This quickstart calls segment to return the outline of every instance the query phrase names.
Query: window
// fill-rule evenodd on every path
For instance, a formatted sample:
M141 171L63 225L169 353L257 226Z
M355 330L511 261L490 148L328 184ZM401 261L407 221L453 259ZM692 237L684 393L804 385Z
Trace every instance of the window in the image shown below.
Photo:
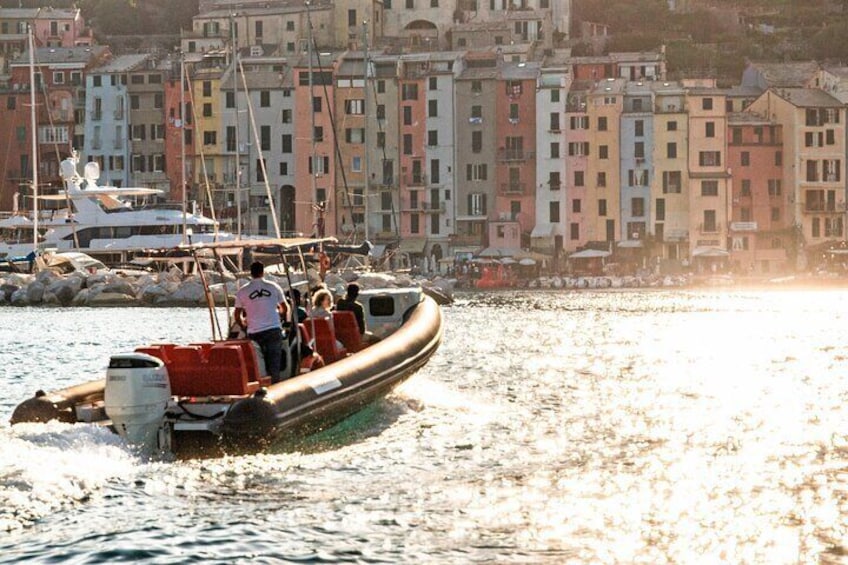
M560 144L557 142L552 142L550 145L550 158L554 159L560 157Z
M414 9L414 0L405 0L405 5L407 9Z
M551 112L550 115L550 130L554 132L560 132L560 114L557 112Z
M386 108L384 104L378 104L376 108L376 118L379 120L385 120L386 114L385 109L386 111Z
M771 210L771 221L775 222L779 222L780 220L781 215L781 211L779 207L772 207Z
M579 240L580 237L579 232L579 224L575 222L571 222L573 223L570 223L570 239L573 240Z
M835 143L835 130L831 129L827 129L829 130L826 130L826 144L829 145L834 145Z
M641 217L645 215L645 199L640 197L636 197L631 199L631 215L634 217Z
M355 9L349 9L348 12L348 27L353 27L357 26L357 22L356 11Z
M402 85L402 100L406 101L409 100L418 100L418 84L413 84L407 83Z
M636 142L634 145L634 157L637 159L644 159L645 153L644 142Z
M519 118L519 108L518 104L512 103L509 108L509 119L512 121L517 121Z
M10 110L15 110L16 108L16 97L12 96L8 96L10 97L7 97L7 109Z
M705 180L701 182L701 196L718 196L718 181L714 180Z
M598 202L598 216L602 216L602 217L607 215L607 200L605 199L599 199Z
M712 110L713 108L713 100L712 98L708 98L704 97L706 98L702 98L702 109L705 110Z
M677 121L670 121L668 122L667 123L667 131L677 131Z
M482 92L482 81L478 80L472 80L471 83L471 92L474 94L478 94Z
M740 196L745 197L751 197L751 183L750 179L744 179L741 181Z
M323 127L321 126L315 126L313 132L313 137L314 141L318 142L322 142L324 138L323 133Z
M212 94L212 85L211 81L203 81L202 86L202 95L205 97L210 97Z
M716 221L716 210L704 210L703 215L703 231L707 233L718 232L718 227Z
M742 144L743 137L743 133L742 128L734 127L731 131L731 143L735 145Z
M751 221L752 214L751 213L751 208L749 207L741 207L739 211L740 211L740 220L743 222L747 222Z
M413 151L412 149L413 145L413 139L412 134L403 134L403 155L412 155Z
M218 142L216 140L217 138L217 131L204 131L203 136L203 140L204 145L214 145Z
M102 86L102 75L96 75L92 77L93 81L93 85L94 87L98 87Z
M636 169L638 170L628 170L628 186L648 186L648 171L646 170Z
M575 130L584 130L589 128L589 120L588 116L571 116L570 119L570 129Z
M145 136L146 129L144 125L132 125L132 140L146 140L146 134ZM94 136L97 137L99 136Z
M345 142L353 144L359 144L364 143L364 128L345 128Z
M466 179L470 181L478 181L487 180L487 164L468 164L466 167Z
M561 178L559 172L549 172L549 179L548 183L550 190L560 190L561 186Z
M385 132L377 132L377 147L382 148L386 147L385 146Z
M605 117L600 117L598 118L597 127L598 131L607 131L607 118Z
M780 151L776 151L775 153L774 162L775 166L782 166L782 152Z
M699 153L699 166L721 166L721 153L718 151L703 151Z
M412 125L412 107L408 105L407 106L403 106L402 110L403 120L403 125L407 126Z
M260 145L262 151L271 151L271 127L267 125L262 125L260 128Z
M290 109L283 109L281 115L282 119L282 123L292 123L292 110Z
M589 142L569 142L568 145L568 152L569 156L589 156Z
M472 105L471 108L471 116L472 120L474 119L478 119L482 120L482 106L478 105Z
M551 89L550 94L550 101L556 103L556 102L560 102L560 97L561 93L559 89Z
M773 197L780 196L782 193L782 179L768 179L768 196Z
M681 193L682 187L682 175L681 171L663 171L663 193L668 194L670 193L675 194Z
M330 171L329 156L317 156L315 163L315 167L313 167L313 160L311 155L308 160L308 173L320 175ZM325 196L320 193L324 190L319 188L317 198L319 202L325 201Z
M606 179L606 172L598 172L597 174L596 181L597 187L602 188L606 187L607 184Z
M750 166L750 154L748 151L744 151L742 152L741 153L741 166L745 167Z
M266 90L262 90L260 93L260 107L271 107L270 95L270 91Z
M354 172L361 172L362 170L362 157L358 156L354 156L353 158L352 156L352 161L351 170Z
M642 120L636 120L634 124L634 134L635 136L640 137L644 136L644 121Z
M377 83L377 93L385 93L385 80L378 80Z
M437 159L432 159L430 162L430 182L433 184L438 184L440 181L440 161Z
M351 115L360 115L364 114L364 99L349 99L345 101L345 113Z
M140 107L140 97L137 95L131 95L130 98L130 108L133 110L138 110ZM204 107L205 109L205 104Z
M428 130L428 146L435 147L433 146L438 146L438 130Z
M584 178L585 174L584 171L574 171L574 187L581 187L585 186Z
M159 109L163 108L164 104L164 95L161 93L154 93L154 107L155 109Z
M677 158L677 144L673 142L669 142L671 143L667 143L667 158L671 159L676 158Z
M210 103L205 103L203 104L202 113L203 117L211 117L212 115L212 104Z
M428 100L428 117L438 117L438 100Z
M472 193L468 195L468 211L469 215L478 216L483 216L487 214L486 197L488 195L481 193Z
M600 145L598 149L599 151L599 159L608 159L608 145Z
M660 198L656 200L656 221L665 221L665 199Z
M705 135L707 138L711 138L715 137L715 122L710 121L705 123Z
M549 203L549 219L550 223L560 223L560 211L559 202L554 201Z

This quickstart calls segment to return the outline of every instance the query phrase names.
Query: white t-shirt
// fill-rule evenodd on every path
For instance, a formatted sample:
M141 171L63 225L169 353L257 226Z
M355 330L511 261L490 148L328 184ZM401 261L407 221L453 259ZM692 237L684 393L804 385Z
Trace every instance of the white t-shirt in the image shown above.
M235 307L244 309L247 319L249 335L273 328L282 328L277 307L284 299L283 292L278 284L261 278L256 278L236 292Z

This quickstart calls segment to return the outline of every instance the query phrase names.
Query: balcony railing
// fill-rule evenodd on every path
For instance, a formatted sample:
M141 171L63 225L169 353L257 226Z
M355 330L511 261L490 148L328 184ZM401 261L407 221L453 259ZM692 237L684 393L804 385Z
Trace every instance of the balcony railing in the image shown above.
M501 194L517 195L521 195L525 194L526 183L522 182L508 182L500 184L500 190Z
M427 184L427 176L424 174L409 174L405 176L405 186L421 186Z
M713 233L719 233L721 230L721 223L717 222L716 223L708 224L702 223L698 225L698 229L700 233L706 234Z
M526 151L522 149L500 149L498 152L498 159L501 161L524 161L535 158L535 151Z

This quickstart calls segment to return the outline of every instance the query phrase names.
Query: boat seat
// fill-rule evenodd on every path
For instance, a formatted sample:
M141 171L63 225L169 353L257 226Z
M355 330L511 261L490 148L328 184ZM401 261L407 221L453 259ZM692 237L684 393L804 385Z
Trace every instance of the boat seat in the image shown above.
M179 345L172 343L166 343L162 344L160 343L158 344L152 344L148 347L160 348L163 356L159 358L162 359L166 364L169 360L169 353L175 348Z
M251 340L229 340L223 343L227 345L235 345L241 347L246 366L248 382L255 381L259 382L261 386L268 386L272 383L269 376L260 374L259 365L259 361L256 348Z
M204 396L208 394L204 385L204 377L205 369L202 357L201 347L196 346L176 346L168 352L168 360L166 364L170 381L172 394L178 396Z
M207 395L243 395L252 393L260 387L259 381L248 381L247 365L244 358L243 348L239 345L232 345L216 344L210 349L208 362L206 366L206 377L204 385Z
M137 347L134 352L150 355L159 359L165 363L167 363L167 356L165 350L162 346L148 346L144 347Z
M335 311L333 314L333 323L338 340L342 343L347 351L353 353L361 350L364 346L354 312L348 311Z
M333 325L329 319L323 318L314 318L315 344L315 351L324 359L325 363L331 363L345 357L347 354L346 348L338 346ZM313 321L311 320L307 323L311 325Z
M199 347L201 350L201 356L204 361L208 359L210 349L216 344L213 342L204 342L200 343L192 343L188 346L195 347Z

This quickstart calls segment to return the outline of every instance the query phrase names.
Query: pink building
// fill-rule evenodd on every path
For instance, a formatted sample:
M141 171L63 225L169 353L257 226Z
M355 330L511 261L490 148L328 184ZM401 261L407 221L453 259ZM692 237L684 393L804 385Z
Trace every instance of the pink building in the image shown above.
M489 227L489 241L491 247L502 247L499 242L515 230L519 239L512 238L511 244L503 247L524 247L529 245L530 235L535 225L536 173L536 103L535 92L539 66L524 63L506 64L502 66L496 90L495 134L497 145L495 216ZM514 222L518 224L514 229L510 227Z
M587 199L586 178L588 174L588 157L585 153L576 152L572 155L563 149L566 161L566 176L562 181L567 202L566 217L568 228L564 249L568 252L574 252L587 243L589 231L585 219L592 211L586 208L591 203ZM584 81L574 81L568 95L565 120L566 128L566 139L573 143L587 146L590 141L590 127L587 106L587 91L591 83Z
M35 40L38 46L51 47L64 47L89 46L93 44L93 36L91 30L87 27L79 9L75 8L57 8L47 7L39 10L34 22L35 34Z
M426 199L427 178L425 172L425 160L427 137L426 125L427 121L426 87L425 76L413 67L406 67L398 80L399 99L398 124L400 148L400 188L401 206L400 233L401 239L414 238L421 238L420 250L410 248L410 252L423 252L423 239L426 233L421 205Z
M312 64L312 89L310 93L309 62L305 55L293 65L295 80L294 144L295 148L295 230L305 234L334 236L338 233L336 222L338 204L334 197L335 175L335 157L331 111L334 98L333 67L336 58L322 57L321 63L323 68L319 72L318 59L314 56Z
M730 114L728 121L728 165L731 171L732 191L730 227L730 259L733 266L745 273L772 273L786 270L789 264L784 244L792 225L791 209L788 203L788 192L782 188L783 169L779 163L775 164L774 153L783 150L782 127L754 114Z

